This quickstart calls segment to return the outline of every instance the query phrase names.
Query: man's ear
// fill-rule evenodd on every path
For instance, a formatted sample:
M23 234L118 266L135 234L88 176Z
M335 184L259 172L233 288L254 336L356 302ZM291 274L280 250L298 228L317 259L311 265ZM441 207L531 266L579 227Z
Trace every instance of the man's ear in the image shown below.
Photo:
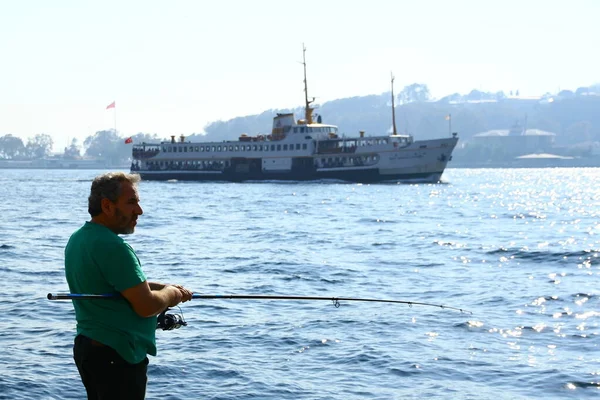
M107 198L103 198L101 201L101 206L103 213L109 216L113 216L114 210L115 205L112 201Z

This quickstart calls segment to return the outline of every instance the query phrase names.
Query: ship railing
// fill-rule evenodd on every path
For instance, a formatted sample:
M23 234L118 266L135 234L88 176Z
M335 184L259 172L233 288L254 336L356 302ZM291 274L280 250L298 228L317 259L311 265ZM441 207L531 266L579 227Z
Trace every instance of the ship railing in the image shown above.
M149 149L143 150L145 149L134 148L132 151L132 155L134 159L146 159L151 158L155 156L160 153L160 149Z
M189 162L175 163L169 163L161 165L152 162L147 164L145 170L151 170L174 171L223 171L226 166L226 163L222 161L211 161L204 163L200 163L194 164Z
M322 158L315 160L315 167L324 169L331 168L356 167L371 166L376 164L379 160L379 155L366 155L364 156L347 156L326 158Z
M317 153L318 154L352 154L356 152L356 146L343 146L341 147L329 148L325 148L319 147Z

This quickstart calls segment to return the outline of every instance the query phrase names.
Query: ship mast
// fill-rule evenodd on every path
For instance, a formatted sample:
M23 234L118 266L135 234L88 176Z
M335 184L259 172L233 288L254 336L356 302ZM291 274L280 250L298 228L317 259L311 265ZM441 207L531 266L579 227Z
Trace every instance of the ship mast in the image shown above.
M306 62L305 58L306 48L303 43L303 62L302 62L304 70L304 81L305 103L305 119L307 124L312 124L312 114L313 108L310 107L310 104L315 101L315 100L314 96L310 102L308 99L307 79L306 72Z
M396 123L395 114L394 85L393 86L395 77L394 79L393 73L391 73L391 91L392 105L392 109L393 135L397 135Z

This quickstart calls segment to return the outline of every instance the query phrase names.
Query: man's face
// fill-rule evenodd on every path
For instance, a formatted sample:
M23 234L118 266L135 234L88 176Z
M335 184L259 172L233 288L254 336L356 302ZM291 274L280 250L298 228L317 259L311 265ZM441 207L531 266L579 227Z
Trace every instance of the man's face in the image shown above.
M130 234L134 232L137 219L139 215L143 214L143 211L139 204L139 198L137 190L135 186L128 182L122 182L121 194L114 205L114 212L111 219L111 230L118 234Z

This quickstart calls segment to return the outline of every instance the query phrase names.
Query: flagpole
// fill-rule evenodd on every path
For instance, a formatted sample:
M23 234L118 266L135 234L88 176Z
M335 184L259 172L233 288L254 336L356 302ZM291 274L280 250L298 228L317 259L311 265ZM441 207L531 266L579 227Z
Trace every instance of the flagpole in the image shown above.
M114 125L115 135L117 135L117 131L116 116L116 104L113 108L114 121Z
M449 112L448 116L449 126L449 135L452 136L451 120L451 115Z

